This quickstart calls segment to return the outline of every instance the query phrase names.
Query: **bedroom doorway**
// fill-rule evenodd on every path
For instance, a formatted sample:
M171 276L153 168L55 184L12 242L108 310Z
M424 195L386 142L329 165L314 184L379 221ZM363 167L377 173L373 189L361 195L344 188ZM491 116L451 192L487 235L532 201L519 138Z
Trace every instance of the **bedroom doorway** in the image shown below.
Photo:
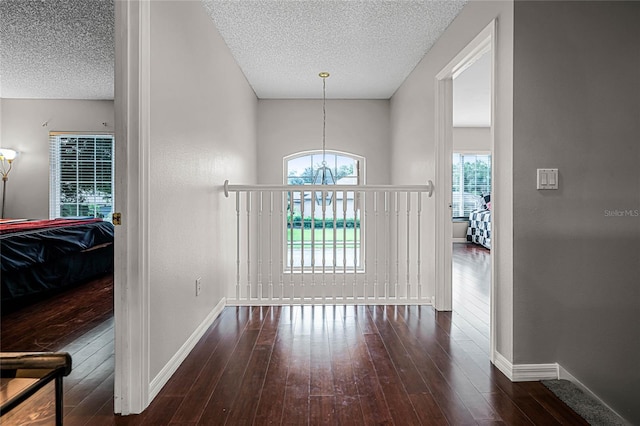
M481 244L466 241L469 219L474 212L485 209L484 199L490 199L493 170L491 164L494 148L493 132L494 122L492 113L494 105L495 20L470 42L437 76L436 97L437 176L441 187L436 209L436 222L438 226L436 237L436 309L452 311L455 316L462 319L469 327L465 331L488 357L492 358L494 350L493 280L492 275L494 260L490 250Z

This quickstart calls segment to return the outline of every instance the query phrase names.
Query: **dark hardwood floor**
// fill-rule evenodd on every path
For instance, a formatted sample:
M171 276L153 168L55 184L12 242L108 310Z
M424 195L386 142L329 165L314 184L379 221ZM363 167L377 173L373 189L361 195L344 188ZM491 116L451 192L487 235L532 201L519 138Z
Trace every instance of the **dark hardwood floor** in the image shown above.
M71 313L76 295L49 311L45 304L33 309L42 313L38 321L35 312L16 312L2 317L2 350L66 350L73 354L74 370L65 380L65 425L163 425L252 424L435 425L498 424L519 425L588 424L539 383L512 383L488 362L488 287L474 278L473 268L488 264L488 251L471 246L461 245L454 250L454 311L437 313L431 306L326 306L226 307L143 415L122 417L113 415L113 327L112 308L99 313L93 302L76 307L82 314ZM3 416L2 424L51 424L52 413L45 394L22 413L23 421ZM99 282L84 287L85 298L102 291ZM94 309L98 319L91 320L88 309ZM96 297L95 305L102 305L104 297ZM47 319L46 315L59 318L59 322Z

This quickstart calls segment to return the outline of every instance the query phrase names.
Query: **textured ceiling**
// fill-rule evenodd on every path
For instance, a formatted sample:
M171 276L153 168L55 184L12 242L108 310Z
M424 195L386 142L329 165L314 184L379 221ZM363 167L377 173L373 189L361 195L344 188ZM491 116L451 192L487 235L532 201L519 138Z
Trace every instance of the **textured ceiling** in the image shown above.
M259 98L319 98L322 93L318 71L329 71L332 75L327 81L327 98L389 98L463 7L467 0L427 1L409 0L392 1L280 0L202 0L206 8ZM0 0L0 97L12 98L112 99L114 80L114 0Z
M259 98L317 98L322 96L322 84L317 72L328 71L332 75L327 81L327 98L389 99L396 90L459 12L467 0L387 1L372 0L362 1L284 1L262 0L243 1L233 0L202 0L217 27Z
M114 85L114 0L0 0L0 96L6 98L74 99L113 99Z

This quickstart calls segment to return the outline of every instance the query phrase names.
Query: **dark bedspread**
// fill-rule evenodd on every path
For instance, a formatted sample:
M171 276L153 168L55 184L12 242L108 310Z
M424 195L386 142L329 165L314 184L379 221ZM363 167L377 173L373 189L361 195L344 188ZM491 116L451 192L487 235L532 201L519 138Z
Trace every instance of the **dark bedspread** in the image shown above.
M0 233L1 285L3 308L10 301L46 292L78 283L105 273L113 269L113 250L114 228L110 222L92 221L62 221L54 226L47 226L35 229L18 228Z

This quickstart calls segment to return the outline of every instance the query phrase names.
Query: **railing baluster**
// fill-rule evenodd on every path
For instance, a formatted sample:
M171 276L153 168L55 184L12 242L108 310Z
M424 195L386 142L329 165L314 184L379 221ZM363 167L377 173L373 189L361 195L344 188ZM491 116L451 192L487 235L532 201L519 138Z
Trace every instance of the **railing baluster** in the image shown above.
M326 212L328 192L323 190L322 195L322 257L321 261L322 271L322 292L321 292L323 303L326 302Z
M228 301L240 304L283 302L298 303L380 303L429 303L432 295L426 294L422 280L423 206L425 189L406 186L366 190L349 186L331 189L312 186L292 189L284 188L263 189L257 186L234 189L236 200L236 265L235 300L230 296ZM305 233L305 216L311 217L310 236ZM288 272L290 292L285 291L285 277ZM330 205L326 199L329 191L333 192L333 201ZM305 197L310 194L311 206L305 206ZM330 227L332 231L332 240L327 240ZM362 244L366 229L367 245ZM322 221L319 225L315 220L316 214ZM241 210L245 212L246 219L241 217ZM367 200L367 192L373 193ZM273 202L280 202L277 208ZM353 199L352 208L348 203ZM403 284L401 274L405 275ZM298 216L301 221L294 221Z
M315 199L315 192L311 192L311 205L310 203L311 210L311 272L312 270L311 279L311 287L310 291L312 296L312 300L316 299L315 298L315 208L316 204Z
M384 241L386 242L385 246L386 250L385 257L385 277L384 298L388 299L390 295L390 264L391 248L389 243L390 227L390 193L387 191L385 191L385 236Z
M395 191L395 201L394 209L396 216L396 254L395 258L396 266L396 278L394 283L393 296L398 300L398 284L400 281L400 193Z
M422 300L422 295L421 272L421 222L422 200L422 193L417 192L418 205L417 218L417 276L418 300Z
M301 246L300 255L301 253L300 268L300 293L303 298L305 294L304 279L305 257L305 240L304 236L305 232L305 193L303 190L300 194L301 203L300 201L301 211L302 226L301 233L301 240L300 242Z
M337 298L337 283L336 279L337 265L337 232L338 234L337 225L337 191L333 191L332 215L333 217L333 239L332 262L332 293L333 301L335 302Z
M357 282L357 271L359 262L358 261L357 251L358 231L357 225L358 219L358 201L359 193L354 191L353 194L353 272L352 295L354 302L357 296L356 290Z
M290 248L290 272L289 276L290 280L290 292L289 297L291 301L293 301L294 289L293 273L294 269L294 242L293 238L294 228L294 205L295 207L294 198L294 192L292 191L288 193L289 203L289 207L290 225L288 231L288 237Z
M288 220L285 224L284 217L284 213L285 193L281 192L280 194L279 207L279 245L279 275L280 297L281 302L284 298L284 272L285 258L287 255L288 251L286 246L284 246L284 236L288 234ZM287 240L288 242L288 235Z
M247 291L246 297L249 301L251 298L251 210L252 208L251 203L252 195L251 191L247 191L246 196L247 227L247 285L246 283Z
M347 220L346 216L347 208L347 191L342 191L342 196L343 196L342 200L343 210L343 242L342 246L343 250L343 268L342 299L345 300L346 296L346 282L347 260L346 242L347 232L347 225L346 227Z
M269 221L268 219L269 236L268 240L269 252L268 289L268 299L273 300L274 293L273 290L273 226L273 213L274 207L273 192L269 192Z
M411 235L410 231L411 211L411 192L406 192L406 217L407 223L406 225L407 229L406 238L407 240L406 251L406 298L408 301L411 297L410 284L410 269L411 265L410 260L410 249Z
M258 212L257 237L257 244L258 248L257 261L258 266L257 277L257 296L258 300L262 300L263 295L262 274L262 229L263 197L263 192L262 191L258 192L258 196L259 194L258 203Z
M374 271L373 292L373 296L376 301L379 298L378 285L378 232L379 217L378 208L378 192L374 192L373 197L374 221L373 226L367 225L369 228L367 229L372 229L374 241ZM365 256L366 259L366 253Z
M240 199L241 195L238 191L236 194L236 243L236 300L240 301L240 278L241 280L240 272L241 268L240 249L240 229L241 225L240 220Z
M367 206L367 198L365 193L361 193L362 201L362 207L361 209L362 223L360 223L360 233L358 241L360 242L360 254L359 256L362 262L363 270L365 273L368 269L368 266L366 252L364 245L362 242L363 229L362 227L368 223L368 213L369 209ZM370 294L369 289L369 283L367 278L363 282L363 295L365 302L370 298Z

